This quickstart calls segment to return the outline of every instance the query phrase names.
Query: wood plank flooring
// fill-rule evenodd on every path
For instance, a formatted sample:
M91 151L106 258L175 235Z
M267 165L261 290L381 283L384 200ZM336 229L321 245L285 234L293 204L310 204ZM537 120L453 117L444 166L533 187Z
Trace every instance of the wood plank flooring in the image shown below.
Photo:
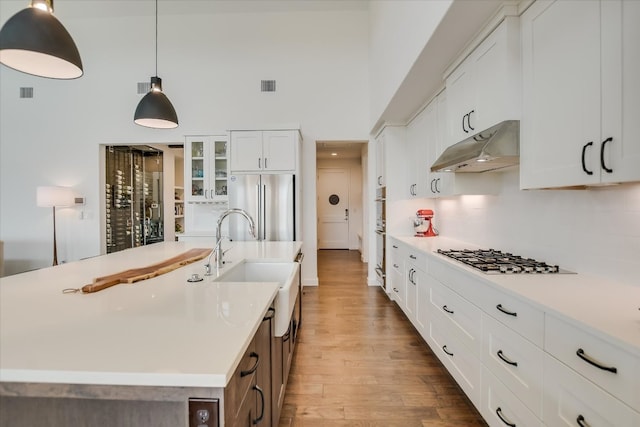
M369 287L366 283L366 264L360 263L360 252L341 250L320 250L318 254L318 270L320 287L305 287L303 297L303 317L280 420L280 427L349 426L361 427L486 426L480 415L401 311L378 287Z

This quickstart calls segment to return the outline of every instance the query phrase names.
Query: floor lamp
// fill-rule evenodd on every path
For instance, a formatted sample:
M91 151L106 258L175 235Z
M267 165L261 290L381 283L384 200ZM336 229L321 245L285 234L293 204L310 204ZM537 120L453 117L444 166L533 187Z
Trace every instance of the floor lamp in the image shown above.
M53 266L57 265L56 226L56 221L55 216L57 207L63 207L72 206L74 203L74 193L69 187L45 186L39 186L37 189L37 206L42 207L51 207L53 212Z

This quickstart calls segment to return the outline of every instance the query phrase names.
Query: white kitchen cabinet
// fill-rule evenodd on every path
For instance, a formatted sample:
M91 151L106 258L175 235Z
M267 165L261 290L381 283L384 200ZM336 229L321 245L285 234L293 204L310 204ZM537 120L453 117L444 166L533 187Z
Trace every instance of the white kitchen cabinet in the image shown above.
M476 357L480 358L482 346L482 316L479 308L442 284L432 276L427 275L429 292L427 302L430 306L428 310L441 312L443 318L448 319L451 333L454 336L470 350Z
M426 323L418 324L417 312L426 308L426 301L421 301L417 298L420 293L421 297L425 292L419 292L419 287L425 287L425 274L426 262L425 255L421 252L412 247L407 246L405 250L406 257L405 260L405 302L403 308L407 317L419 332L423 333L425 329ZM421 319L425 318L421 312Z
M228 139L227 135L219 135L215 136L187 136L185 140L184 199L189 202L214 202L227 200L227 187L228 165L227 157Z
M298 164L299 142L299 131L295 130L269 131L231 131L230 166L231 173L248 173L295 172Z
M401 307L403 308L405 291L405 269L404 265L406 254L406 245L393 238L389 238L387 246L387 260L386 264L387 276L387 289L391 298Z
M482 362L506 387L526 405L530 411L538 417L542 418L543 368L543 350L491 317L483 314L482 319L483 339Z
M559 360L575 371L602 388L606 391L634 408L640 408L640 361L637 356L633 355L606 341L548 313L545 317L546 330L545 337L545 350Z
M640 83L637 78L640 73L640 5L637 1L617 0L595 1L541 1L534 3L522 16L523 88L523 118L521 124L521 152L520 185L523 189L579 186L634 181L640 180L640 145L637 138L640 128L637 114L640 109Z
M420 198L428 196L430 192L428 186L428 179L431 163L431 159L429 153L437 144L437 102L433 101L407 125L406 135L407 141L407 157L408 161L407 176L407 194L408 198Z
M451 332L451 328L447 321L439 311L431 311L430 316L427 335L427 342L436 356L438 357L474 405L479 409L481 404L481 389L482 367L480 359L469 350L466 346L459 342Z
M406 151L406 126L385 126L376 138L376 183L378 187L386 187L386 197L387 201L402 200L407 198L405 187L406 179L407 162Z
M507 15L496 29L488 35L458 67L446 77L447 99L447 127L448 131L445 143L447 147L505 120L516 120L520 118L520 36L519 18Z
M543 420L546 426L592 426L615 427L636 427L640 425L640 413L635 411L565 365L550 355L544 354L544 397Z
M532 412L487 368L483 366L482 379L482 401L480 412L487 423L490 427L521 426L537 426L541 427L545 424ZM556 424L548 424L549 427L558 425Z

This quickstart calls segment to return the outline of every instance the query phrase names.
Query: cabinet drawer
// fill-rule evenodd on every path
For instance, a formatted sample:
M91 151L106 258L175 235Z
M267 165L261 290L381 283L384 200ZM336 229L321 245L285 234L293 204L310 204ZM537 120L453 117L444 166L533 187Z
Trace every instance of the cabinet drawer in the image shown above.
M482 318L483 342L482 361L484 365L538 417L542 417L542 402L543 350L525 339L496 320L489 316L483 314Z
M478 408L481 401L481 363L479 358L457 340L453 335L446 319L443 319L439 312L433 312L430 317L428 331L427 340L434 353L441 361L475 406Z
M406 261L412 264L419 269L424 270L426 269L426 254L423 252L411 247L407 247L406 252Z
M224 398L225 420L233 420L237 418L242 407L244 399L249 395L250 389L256 382L256 372L259 360L256 356L254 340L242 357L239 364L224 390Z
M430 286L429 299L430 311L435 311L440 312L450 325L452 334L471 351L480 358L481 350L481 313L480 309L443 285L433 278L430 278Z
M543 426L542 421L538 418L497 378L485 367L483 367L482 380L482 406L480 410L483 417L488 424L493 427L521 426L525 427L534 426ZM555 424L547 424L550 426L555 426Z
M544 313L525 302L500 292L498 290L487 287L486 291L482 295L479 300L479 305L485 312L515 331L530 341L538 347L542 348L544 339Z
M635 409L640 411L640 358L579 328L547 313L546 318L545 350L556 358Z
M549 426L577 426L575 425L610 427L636 427L640 425L640 413L633 410L548 354L544 355L544 423Z

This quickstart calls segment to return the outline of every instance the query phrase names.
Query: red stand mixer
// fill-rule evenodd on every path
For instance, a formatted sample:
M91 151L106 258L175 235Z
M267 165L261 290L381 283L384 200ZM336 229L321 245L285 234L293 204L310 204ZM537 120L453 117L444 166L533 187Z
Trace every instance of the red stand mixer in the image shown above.
M434 215L433 210L429 209L421 209L416 212L416 219L414 219L414 229L416 233L415 236L418 237L433 237L438 235L438 231L433 229L432 223L432 219Z

